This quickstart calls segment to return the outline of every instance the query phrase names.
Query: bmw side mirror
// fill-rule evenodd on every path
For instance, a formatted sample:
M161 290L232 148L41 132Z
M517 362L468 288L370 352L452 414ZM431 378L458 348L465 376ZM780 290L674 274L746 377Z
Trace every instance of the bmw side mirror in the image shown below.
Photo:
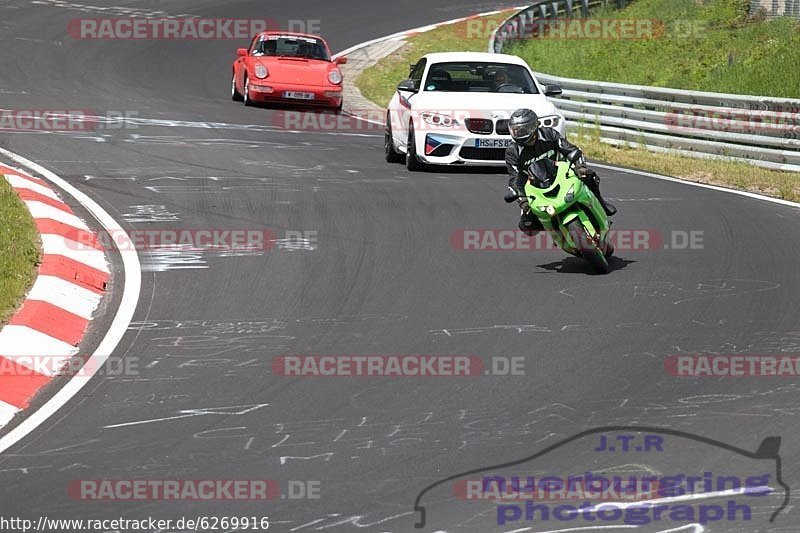
M397 89L401 91L418 92L418 87L416 81L411 79L406 79L398 84Z
M552 97L561 95L563 92L561 86L557 85L545 85L544 88L545 96Z
M507 203L511 203L517 200L520 197L515 192L508 190L510 191L507 191L504 197L505 202Z

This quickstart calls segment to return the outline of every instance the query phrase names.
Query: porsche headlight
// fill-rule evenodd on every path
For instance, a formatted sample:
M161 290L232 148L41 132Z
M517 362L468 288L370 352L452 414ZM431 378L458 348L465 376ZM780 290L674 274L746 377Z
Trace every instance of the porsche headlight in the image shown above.
M337 69L334 69L329 72L328 77L329 82L335 85L337 85L341 83L343 79L341 72Z
M256 65L254 70L257 78L262 79L266 78L269 74L268 69L259 63L258 65Z
M440 127L453 127L458 125L458 121L452 117L447 115L437 113L429 112L423 112L421 115L424 121L428 124Z

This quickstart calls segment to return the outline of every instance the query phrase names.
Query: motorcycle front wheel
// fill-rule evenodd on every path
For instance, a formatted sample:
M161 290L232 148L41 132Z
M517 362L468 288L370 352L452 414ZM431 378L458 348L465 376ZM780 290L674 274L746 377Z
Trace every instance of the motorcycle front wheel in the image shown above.
M579 219L575 219L567 225L568 232L583 258L589 262L595 272L599 274L607 274L609 271L609 265L604 253L595 241L590 236Z

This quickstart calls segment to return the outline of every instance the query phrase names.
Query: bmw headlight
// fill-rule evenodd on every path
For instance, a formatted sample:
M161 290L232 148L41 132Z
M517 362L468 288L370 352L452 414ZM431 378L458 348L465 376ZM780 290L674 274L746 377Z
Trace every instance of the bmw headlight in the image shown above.
M561 117L557 115L552 115L550 116L543 117L540 119L542 125L546 127L555 128L560 124Z
M267 77L269 73L267 68L260 64L259 64L255 66L255 74L257 78L262 79L266 78Z
M574 197L575 193L574 186L568 190L568 191L565 196L565 201L570 203L574 201Z
M428 112L423 112L421 116L427 124L436 126L441 127L453 127L458 125L458 121L450 116L438 113Z
M554 207L550 205L546 207L546 211L548 215L552 217L553 216L556 214L556 211Z
M337 85L341 83L343 79L343 77L341 73L338 69L334 69L329 72L328 77L329 82L335 85Z

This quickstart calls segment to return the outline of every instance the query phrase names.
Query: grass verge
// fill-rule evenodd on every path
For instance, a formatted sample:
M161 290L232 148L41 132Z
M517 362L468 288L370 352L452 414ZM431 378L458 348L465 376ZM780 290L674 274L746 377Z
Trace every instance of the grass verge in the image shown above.
M800 20L784 17L773 19L748 16L750 0L636 0L623 10L608 8L592 13L591 18L657 21L653 38L637 39L607 38L545 38L522 41L511 47L509 52L521 56L537 71L564 77L705 91L793 98L800 98Z
M667 153L654 153L641 148L618 147L602 143L596 133L580 133L571 139L582 147L587 157L616 165L658 173L692 181L745 190L800 203L800 176L795 173L768 170L743 163L693 158ZM397 83L407 77L409 63L415 62L426 53L449 51L485 51L488 45L487 41L467 37L466 21L407 38L407 45L364 71L356 78L355 83L365 97L385 108L393 94ZM506 18L510 13L486 17L486 27Z
M39 261L39 239L35 224L30 214L17 194L1 174L0 177L0 327L8 320L35 279L37 265Z

